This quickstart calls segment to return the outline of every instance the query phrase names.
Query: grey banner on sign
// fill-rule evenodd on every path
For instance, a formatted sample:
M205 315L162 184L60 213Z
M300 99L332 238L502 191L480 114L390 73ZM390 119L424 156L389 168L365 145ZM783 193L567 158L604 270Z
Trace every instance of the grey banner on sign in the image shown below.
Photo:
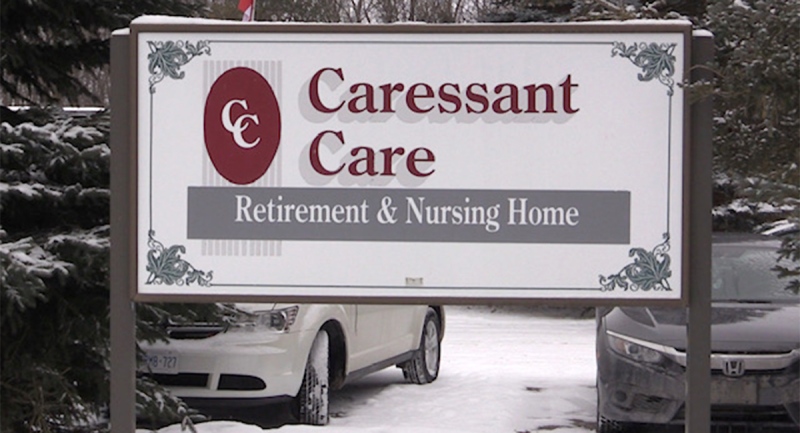
M628 244L630 237L630 191L481 190L325 188L188 187L188 239L238 239L263 240L431 242L584 244Z

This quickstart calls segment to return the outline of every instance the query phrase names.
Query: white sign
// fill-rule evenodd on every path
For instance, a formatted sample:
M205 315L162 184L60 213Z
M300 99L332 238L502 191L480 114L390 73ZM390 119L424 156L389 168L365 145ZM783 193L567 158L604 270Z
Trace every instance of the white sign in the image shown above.
M294 298L310 300L419 299L526 299L675 301L683 299L686 114L684 91L690 23L491 26L368 26L215 24L142 18L131 23L136 93L137 234L136 295L141 300L209 298L217 299Z

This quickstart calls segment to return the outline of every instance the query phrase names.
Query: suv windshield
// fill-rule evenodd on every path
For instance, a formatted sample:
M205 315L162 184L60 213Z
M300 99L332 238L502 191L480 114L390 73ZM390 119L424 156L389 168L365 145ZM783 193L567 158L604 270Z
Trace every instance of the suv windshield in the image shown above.
M778 278L777 272L773 270L778 261L778 253L779 241L759 241L755 242L721 243L712 245L712 299L716 301L800 301L800 296L785 289L790 280Z

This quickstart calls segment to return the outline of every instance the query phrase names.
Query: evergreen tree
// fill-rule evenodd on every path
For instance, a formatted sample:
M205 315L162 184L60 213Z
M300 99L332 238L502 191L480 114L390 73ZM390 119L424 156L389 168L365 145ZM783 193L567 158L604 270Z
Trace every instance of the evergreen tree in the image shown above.
M3 239L0 245L0 300L2 304L2 363L0 396L3 406L2 431L52 431L58 427L90 422L108 398L107 380L108 334L108 167L109 149L102 130L71 121L65 117L51 123L47 113L39 112L34 121L13 125L4 122L0 127L0 194L0 207Z
M109 43L111 31L127 27L132 19L140 15L149 14L196 16L204 9L206 2L201 0L36 0L3 0L0 4L0 62L2 66L0 77L0 87L6 96L34 104L50 104L65 99L74 104L81 97L93 97L90 84L92 76L108 64L110 53Z
M716 2L710 6L703 24L714 33L717 53L714 67L716 78L712 92L715 97L715 115L714 156L715 172L744 177L758 177L797 186L800 182L800 172L797 167L800 156L800 3L795 0L762 0L750 2L729 0Z

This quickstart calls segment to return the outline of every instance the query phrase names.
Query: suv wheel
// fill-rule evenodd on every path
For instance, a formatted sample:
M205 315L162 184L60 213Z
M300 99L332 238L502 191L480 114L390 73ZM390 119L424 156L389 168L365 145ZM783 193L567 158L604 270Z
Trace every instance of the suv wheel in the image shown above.
M432 382L438 377L440 362L440 325L437 313L430 307L426 314L419 348L415 352L412 359L400 365L403 371L405 379L413 383L420 384L424 384Z
M327 425L329 420L328 407L329 371L329 337L326 331L320 331L315 338L310 351L302 383L294 402L294 411L298 421L302 424L315 425Z

